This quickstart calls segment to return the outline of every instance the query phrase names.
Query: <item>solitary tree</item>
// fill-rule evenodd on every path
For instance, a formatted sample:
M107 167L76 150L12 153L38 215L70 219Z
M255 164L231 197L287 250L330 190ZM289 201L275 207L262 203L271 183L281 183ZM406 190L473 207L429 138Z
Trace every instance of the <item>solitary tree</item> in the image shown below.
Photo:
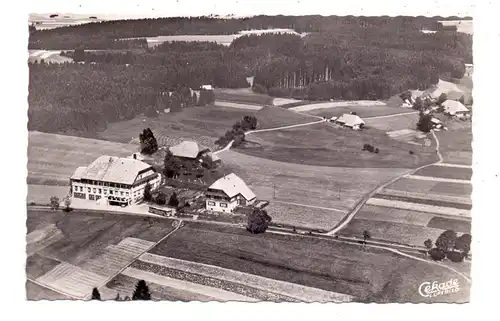
M65 206L64 211L68 212L71 211L71 201L70 197L66 197L66 199L64 201Z
M371 233L370 235L369 231L365 230L364 232L363 230L363 235L364 243L366 244L367 239L370 239L371 237Z
M164 173L167 178L174 178L178 176L181 166L181 165L178 159L174 156L170 150L167 150L164 160Z
M272 218L268 215L267 211L260 209L256 208L248 215L247 226L247 230L252 233L256 234L263 233L267 230L269 224L272 220Z
M157 141L151 129L147 128L143 130L143 132L139 134L139 138L141 146L141 152L150 155L157 151L158 150L158 146Z
M435 243L436 248L446 253L454 248L457 237L456 232L452 230L446 230L438 237Z
M432 128L432 121L431 123L432 116L431 114L427 114L421 113L420 116L419 120L417 124L417 129L423 132L428 133Z
M159 192L156 198L156 203L159 205L165 205L166 203L166 196L163 192Z
M424 243L425 248L426 246L427 252L428 253L432 248L433 244L431 239L427 239Z
M144 280L139 280L136 286L134 293L133 292L132 300L151 300L151 297L148 286Z
M443 93L438 97L438 101L437 99L436 104L440 105L447 100L447 95L444 93Z
M174 192L171 196L168 203L169 206L176 207L179 205L179 201L177 197L177 194Z
M471 235L467 233L464 233L466 234L462 234L459 238L456 239L454 247L457 250L463 253L464 257L467 257L470 251L471 241Z
M59 205L60 201L58 197L54 196L53 195L50 199L50 204L52 209L54 209L54 210L59 208Z
M150 184L148 183L147 183L144 189L144 197L143 197L145 201L151 201L152 197L152 188Z
M101 297L99 292L97 288L94 287L92 293L92 300L101 300Z

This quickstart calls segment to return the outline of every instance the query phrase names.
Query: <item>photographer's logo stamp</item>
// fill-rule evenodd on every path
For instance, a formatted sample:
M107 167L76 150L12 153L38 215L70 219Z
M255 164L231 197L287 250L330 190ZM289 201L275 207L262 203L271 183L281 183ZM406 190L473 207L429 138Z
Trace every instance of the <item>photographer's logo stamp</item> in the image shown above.
M423 297L427 297L429 298L452 293L456 293L460 290L459 285L458 279L450 279L449 281L440 283L436 281L430 282L424 282L420 285L418 290L420 295Z

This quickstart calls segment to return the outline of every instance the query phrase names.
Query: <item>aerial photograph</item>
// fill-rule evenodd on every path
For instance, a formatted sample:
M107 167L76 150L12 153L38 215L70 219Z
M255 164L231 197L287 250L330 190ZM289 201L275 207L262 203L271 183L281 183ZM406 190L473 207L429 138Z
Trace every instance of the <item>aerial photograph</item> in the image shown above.
M130 18L52 12L30 14L27 62L29 67L26 251L26 300L179 301L422 303L466 303L470 301L471 263L473 64L473 19L466 16L418 16L224 15Z

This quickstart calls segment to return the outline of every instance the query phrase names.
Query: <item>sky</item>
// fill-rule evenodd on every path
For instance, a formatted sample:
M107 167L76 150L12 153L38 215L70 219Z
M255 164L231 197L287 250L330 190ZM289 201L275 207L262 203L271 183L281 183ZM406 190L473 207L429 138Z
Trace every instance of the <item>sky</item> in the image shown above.
M437 15L448 16L452 15L463 16L471 15L474 7L474 1L470 0L411 0L379 0L375 1L351 0L342 2L322 0L175 0L144 0L140 1L128 0L87 0L83 1L69 0L29 0L28 10L32 13L83 13L87 15L94 15L104 19L119 19L178 16L195 16L215 14L223 15L232 14L239 16L248 16L260 14L276 15L280 14L287 15L303 15L307 14L340 15L420 15L432 16Z

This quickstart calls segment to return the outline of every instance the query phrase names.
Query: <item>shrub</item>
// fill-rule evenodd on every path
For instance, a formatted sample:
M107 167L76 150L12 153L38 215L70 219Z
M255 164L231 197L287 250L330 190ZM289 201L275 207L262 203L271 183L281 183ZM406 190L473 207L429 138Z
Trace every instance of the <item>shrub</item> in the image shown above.
M156 203L159 205L165 205L166 203L166 196L163 192L159 192L157 196L156 197Z
M456 251L451 251L447 253L446 256L450 261L455 262L462 262L464 258L465 255L463 253Z
M60 201L58 197L54 196L53 195L50 199L50 205L53 210L54 208L54 210L59 208L59 205Z
M413 155L414 153L411 149L409 152L410 155Z
M168 205L174 207L178 207L179 203L179 201L176 193L174 192L171 196L169 200Z
M264 233L267 229L269 224L272 220L272 219L267 213L267 211L260 209L255 208L252 212L252 213L248 215L247 228L248 231L254 234Z
M132 300L151 300L151 297L148 286L144 280L139 280L136 286L134 293L133 292Z
M446 253L444 251L437 248L434 248L429 251L429 254L433 260L437 261L441 261L446 257Z
M92 293L92 298L90 299L95 300L101 300L101 296L97 288L94 287Z

